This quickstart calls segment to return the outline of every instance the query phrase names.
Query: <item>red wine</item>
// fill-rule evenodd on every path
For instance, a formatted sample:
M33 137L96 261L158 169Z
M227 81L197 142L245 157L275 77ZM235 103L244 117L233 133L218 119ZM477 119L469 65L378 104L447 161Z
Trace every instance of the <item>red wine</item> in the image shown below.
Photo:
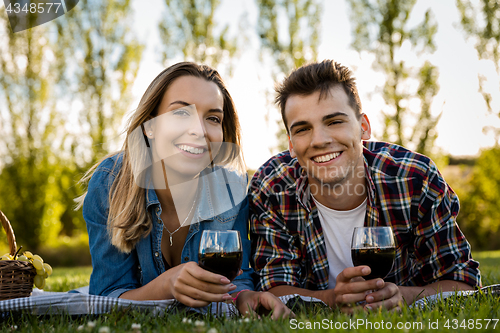
M395 247L386 247L384 248L361 248L351 249L351 253L354 266L366 265L371 268L371 272L368 276L364 276L364 279L367 280L377 278L384 278L388 275L392 268L395 257Z
M236 277L241 267L242 263L242 254L241 250L236 252L218 253L207 253L199 254L199 266L209 271L214 273L223 275L231 281Z

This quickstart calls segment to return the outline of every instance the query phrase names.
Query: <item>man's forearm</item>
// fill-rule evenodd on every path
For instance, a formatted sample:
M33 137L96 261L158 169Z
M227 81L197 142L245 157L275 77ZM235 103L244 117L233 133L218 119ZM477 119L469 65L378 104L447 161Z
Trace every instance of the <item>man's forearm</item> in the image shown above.
M443 280L424 286L413 286L409 287L405 286L399 286L400 291L406 303L409 305L419 299L429 296L437 294L441 292L451 291L466 290L473 290L473 287L463 282L451 280Z

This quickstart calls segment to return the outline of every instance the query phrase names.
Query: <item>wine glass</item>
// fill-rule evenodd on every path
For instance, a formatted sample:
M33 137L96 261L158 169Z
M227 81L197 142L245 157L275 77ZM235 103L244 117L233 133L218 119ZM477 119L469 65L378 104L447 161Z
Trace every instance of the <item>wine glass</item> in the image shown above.
M204 230L201 237L198 260L200 267L214 273L223 275L231 281L235 279L241 267L243 258L241 238L239 231L233 230L224 231L214 230ZM217 303L216 315L219 315L219 304Z
M363 276L366 280L378 278L385 278L391 270L395 259L395 244L393 232L391 227L355 227L353 234L351 248L351 254L354 266L365 265L369 266L371 269L371 273L367 276Z

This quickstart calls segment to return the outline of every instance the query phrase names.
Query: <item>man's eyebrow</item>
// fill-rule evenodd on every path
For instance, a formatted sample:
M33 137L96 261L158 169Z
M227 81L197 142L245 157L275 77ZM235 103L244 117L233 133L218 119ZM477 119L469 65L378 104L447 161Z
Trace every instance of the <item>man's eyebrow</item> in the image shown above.
M290 127L290 132L294 127L306 125L310 123L306 121L300 121L293 123Z
M322 119L324 121L340 116L348 117L348 115L346 113L342 112L334 112L336 113L329 114L324 116ZM290 131L295 127L299 126L303 126L309 124L309 122L305 121L299 121L295 123L293 123L290 127Z
M169 106L176 104L180 104L185 106L189 106L194 104L190 104L184 101L182 101L178 100L180 101L175 101L169 104ZM209 112L212 112L223 113L223 110L219 108L214 108L216 109L210 109Z
M322 119L323 121L340 116L348 117L348 115L346 113L342 112L336 112L331 114L325 115Z

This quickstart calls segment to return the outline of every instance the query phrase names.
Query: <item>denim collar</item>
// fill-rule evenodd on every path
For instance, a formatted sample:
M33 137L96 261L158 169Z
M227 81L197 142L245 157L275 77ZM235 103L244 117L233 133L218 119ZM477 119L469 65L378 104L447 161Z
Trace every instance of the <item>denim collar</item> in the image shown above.
M228 172L225 168L217 167L213 169L208 168L200 173L200 177L198 203L191 224L198 223L202 221L211 221L216 216L235 207L244 200L246 192L246 183L244 178L238 176L232 172ZM154 188L145 189L146 193L146 207L148 211L151 208L159 207L161 212L160 203ZM245 193L238 191L242 189ZM148 181L151 175L148 175Z

